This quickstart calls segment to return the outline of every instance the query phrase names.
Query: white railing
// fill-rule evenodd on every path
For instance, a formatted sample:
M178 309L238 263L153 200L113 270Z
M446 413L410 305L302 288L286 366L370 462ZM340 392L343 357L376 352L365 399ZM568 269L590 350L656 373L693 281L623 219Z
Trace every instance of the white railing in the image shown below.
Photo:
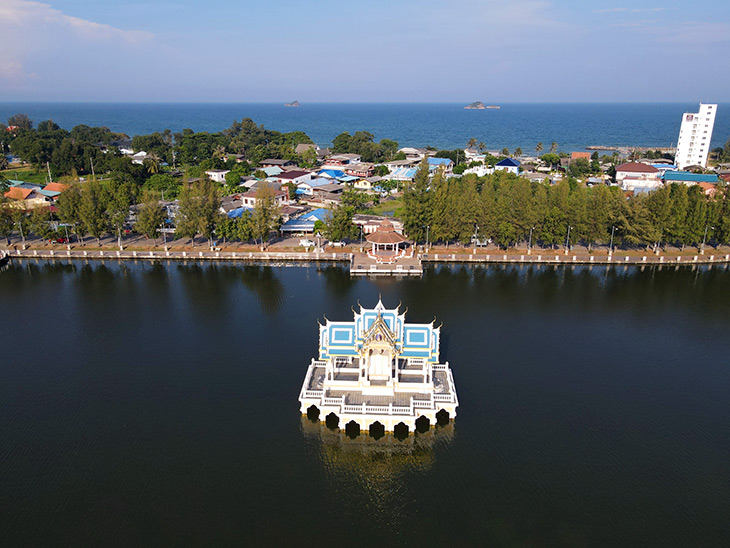
M433 364L432 366L432 370L435 371L446 371L448 368L448 366L444 364Z
M340 397L342 398L338 398L326 397L324 399L324 405L344 405L344 396Z
M435 394L433 395L434 401L443 402L447 402L451 403L453 399L452 395L450 394Z
M423 400L413 400L412 403L414 409L417 408L421 408L428 409L432 408L432 403L431 401Z
M304 396L306 398L321 398L323 394L323 390L306 390Z
M316 367L321 367L325 368L327 364L327 362L326 361L318 360L312 360L312 365L314 365Z
M387 406L366 406L366 413L388 414L391 407Z
M344 412L347 413L362 413L363 409L363 405L345 405L344 408Z

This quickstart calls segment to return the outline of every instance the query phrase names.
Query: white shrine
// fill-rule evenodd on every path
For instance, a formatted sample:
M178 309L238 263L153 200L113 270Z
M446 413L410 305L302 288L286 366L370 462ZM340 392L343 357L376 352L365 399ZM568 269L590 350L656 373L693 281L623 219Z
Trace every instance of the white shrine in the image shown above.
M426 424L430 426L447 422L455 417L458 400L449 363L439 364L439 346L440 328L431 324L411 324L405 322L405 313L399 313L399 307L387 310L380 300L374 309L365 309L360 306L360 312L354 312L354 322L334 322L326 319L326 325L320 325L319 346L319 357L310 363L299 397L301 413L341 428L358 426L363 432L379 428L387 432L412 432Z

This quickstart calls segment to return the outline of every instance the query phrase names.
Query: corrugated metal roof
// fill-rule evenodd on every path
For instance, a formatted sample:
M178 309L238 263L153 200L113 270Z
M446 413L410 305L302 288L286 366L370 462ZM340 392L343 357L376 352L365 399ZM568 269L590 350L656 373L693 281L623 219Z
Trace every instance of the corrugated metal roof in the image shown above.
M683 171L667 171L664 176L665 181L695 182L703 182L714 183L718 182L718 176L716 175L697 174Z

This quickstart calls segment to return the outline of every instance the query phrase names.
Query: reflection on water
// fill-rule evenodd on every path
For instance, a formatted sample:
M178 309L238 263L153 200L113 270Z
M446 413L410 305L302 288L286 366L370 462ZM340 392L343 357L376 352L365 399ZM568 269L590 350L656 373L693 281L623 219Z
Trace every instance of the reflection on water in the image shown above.
M453 422L401 438L388 433L376 440L364 431L353 439L347 435L344 429L328 428L324 423L301 416L302 431L309 445L318 455L325 471L329 488L333 490L335 499L353 505L353 511L361 512L363 503L379 528L391 531L398 530L413 517L413 497L408 488L409 476L426 474L434 465L439 446L451 443L455 436Z
M246 287L255 293L259 300L262 309L264 313L271 314L278 312L281 308L283 301L284 288L281 282L274 272L273 268L269 266L253 265L242 266L242 268L236 267L240 272L240 278Z

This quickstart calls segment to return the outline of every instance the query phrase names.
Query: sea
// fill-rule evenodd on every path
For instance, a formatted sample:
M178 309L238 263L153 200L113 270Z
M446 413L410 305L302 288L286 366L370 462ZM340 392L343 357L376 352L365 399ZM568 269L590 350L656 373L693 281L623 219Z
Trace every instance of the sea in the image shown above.
M105 127L132 136L170 129L175 132L188 128L198 131L217 132L229 127L234 120L249 118L269 129L282 132L303 131L318 145L328 146L340 132L368 131L378 140L387 138L396 140L401 146L423 147L432 146L441 149L463 148L469 139L476 138L492 150L521 148L526 155L534 153L539 142L548 150L554 141L563 152L582 151L588 146L613 146L670 147L676 145L683 112L697 112L699 103L503 103L500 109L465 110L463 103L305 103L296 108L270 103L74 103L0 102L0 120L5 121L15 113L25 113L36 122L51 119L66 129L82 124ZM723 146L730 136L730 104L719 104L711 147Z
M0 271L0 468L2 548L60 546L146 547L150 546L281 547L349 546L458 547L725 548L730 545L730 415L728 351L730 272L725 265L686 267L459 265L428 266L422 278L351 278L346 265L311 264L295 267L216 263L14 261ZM401 306L408 322L441 324L440 360L450 364L459 398L458 414L452 424L401 440L360 435L355 440L301 416L298 397L310 360L318 355L318 321L353 321L353 306L374 307L380 298L387 307Z

